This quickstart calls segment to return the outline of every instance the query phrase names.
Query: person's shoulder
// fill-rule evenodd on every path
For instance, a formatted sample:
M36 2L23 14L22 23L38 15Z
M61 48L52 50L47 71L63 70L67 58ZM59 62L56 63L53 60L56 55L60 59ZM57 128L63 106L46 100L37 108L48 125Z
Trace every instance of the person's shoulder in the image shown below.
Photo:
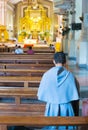
M63 66L64 70L65 71L70 74L73 75L73 74L68 68L64 67Z
M52 67L46 72L50 72L54 70L56 68L54 67L56 66Z
M47 70L44 74L44 76L52 74L52 72L53 72L55 67L51 67L51 68Z
M23 52L23 49L21 48L18 49L20 50L18 51Z
M15 49L15 52L18 52L18 49Z
M64 74L67 75L68 73L69 76L74 78L75 77L73 73L71 71L64 67Z
M75 76L73 72L69 71L69 74L73 77L75 78Z
M75 76L71 71L67 70L67 71L69 74L69 78L75 80L76 77Z

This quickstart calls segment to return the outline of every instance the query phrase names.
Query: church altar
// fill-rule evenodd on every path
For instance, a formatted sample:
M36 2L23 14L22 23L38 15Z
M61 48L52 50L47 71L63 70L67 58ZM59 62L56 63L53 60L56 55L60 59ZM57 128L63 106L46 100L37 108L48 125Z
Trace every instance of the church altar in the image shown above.
M32 4L27 7L28 8L24 10L24 17L21 17L19 20L19 28L18 41L20 42L24 42L24 40L25 38L30 39L37 40L37 41L40 40L46 40L48 42L50 38L51 24L51 20L47 15L47 11L42 5L37 3L37 4L34 5ZM31 40L29 41L32 42Z
M37 40L35 39L24 39L24 48L31 46L35 46L33 45L37 44Z

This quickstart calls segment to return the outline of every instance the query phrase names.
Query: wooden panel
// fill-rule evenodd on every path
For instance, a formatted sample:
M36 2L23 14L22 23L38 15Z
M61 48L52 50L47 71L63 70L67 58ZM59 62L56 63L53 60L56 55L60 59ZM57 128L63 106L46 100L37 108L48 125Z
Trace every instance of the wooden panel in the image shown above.
M56 125L56 126L61 125L68 125L66 126L71 125L75 125L73 126L78 125L88 125L88 117L51 117L37 116L26 116L28 115L22 116L9 116L1 115L0 118L0 124L15 125L22 125L37 126L35 125L39 126L43 126Z

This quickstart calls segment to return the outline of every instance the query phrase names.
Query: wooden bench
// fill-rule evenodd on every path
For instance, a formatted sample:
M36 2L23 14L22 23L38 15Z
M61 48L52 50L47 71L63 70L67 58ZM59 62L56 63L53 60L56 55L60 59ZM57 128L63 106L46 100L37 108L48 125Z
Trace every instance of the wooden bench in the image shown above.
M51 49L47 46L48 47L33 47L34 52L37 53L54 53L55 51ZM0 49L2 53L5 52L13 52L14 50L15 45L14 47L7 47L3 46L1 47L0 48ZM29 48L23 48L24 53L26 53L28 49Z
M42 102L37 101L36 103L34 99L37 99L37 89L33 88L28 88L28 86L24 86L24 88L15 88L11 87L9 88L1 87L0 90L0 97L7 97L5 98L11 97L15 98L15 102L9 103L0 103L0 115L11 116L30 116L30 118L36 115L39 115L40 118L43 114L44 115L45 108L45 104L46 103ZM32 77L30 78L27 77L27 78L22 77L18 79L16 78L18 77L10 77L6 76L8 77L1 77L0 82L15 82L13 81L17 82L28 81L26 82L31 81L28 79L32 79L30 80L34 82L37 80L38 82L39 77L33 78ZM32 99L32 101L27 103L23 102L20 101L24 98L28 98ZM5 123L5 127L4 124L1 126L1 130L6 130L7 128L7 127ZM32 125L28 124L27 125L31 126L43 126L40 124L41 125L35 124L33 123ZM6 124L8 125L22 125L23 124L14 124L15 123L11 124ZM53 126L52 122L51 124L49 124L50 126L52 124ZM48 124L43 124L46 126ZM63 123L62 125L64 125L64 121ZM26 125L26 124L22 123L24 124L23 125ZM73 122L72 120L71 124ZM58 125L56 124L54 124L54 125ZM60 125L62 124L58 124L59 125ZM41 121L41 118L40 119Z
M36 126L36 125L39 126L47 126L52 125L59 126L59 125L63 126L66 125L64 126L74 125L72 126L78 125L76 126L83 125L88 125L88 116L86 117L79 117L81 116L77 117L59 117L61 116L56 117L52 117L38 116L27 116L27 115L23 117L24 116L6 116L2 115L4 116L0 116L0 124L4 124L3 123L10 125L20 125L24 124L22 125ZM7 118L6 119L6 120L3 119ZM19 123L18 121L19 119Z
M32 115L36 115L38 114L43 115L44 113L45 107L45 103L43 102L39 102L37 99L36 101L37 97L37 92L38 88L26 87L20 87L22 88L13 86L11 87L7 87L3 86L5 87L0 87L0 100L1 98L0 102L2 99L2 98L6 98L6 99L10 98L14 99L14 101L10 100L10 102L4 102L6 103L2 102L0 104L0 114L10 115L12 114L17 115L15 114L20 115L20 114L22 115L27 114ZM41 105L41 109L40 107Z
M54 64L33 64L29 63L31 64L27 64L25 63L26 64L20 63L22 64L16 63L11 63L13 64L9 63L11 64L7 63L3 64L1 62L0 67L0 69L35 69L39 70L44 69L48 69L54 66Z
M23 87L28 88L30 85L31 87L32 82L34 85L38 84L39 85L41 78L42 77L36 76L38 77L24 76L0 76L0 86L5 86L5 84L9 83L13 83L13 86L15 86L15 83L20 84L18 83L23 83Z
M32 55L53 55L55 53L49 52L41 52L43 53L39 52L36 52ZM5 55L3 56L8 55L17 55L15 53L9 52L0 52L0 55ZM28 55L29 56L29 54L28 54L25 52L22 54L19 55Z
M36 115L43 115L44 113L45 107L45 103L43 102L38 101L37 96L37 89L30 88L30 89L21 88L17 88L11 87L13 88L0 88L0 100L1 98L0 103L0 116L3 113L7 115L9 114L13 114L16 115L14 114L20 115L18 114L25 115L23 114ZM8 102L6 100L7 98Z
M45 72L49 69L0 69L0 76L42 76L44 72Z
M29 116L27 115L23 116L19 115L21 116L17 115L19 116L7 115L9 116L2 114L4 115L0 115L0 124L2 125L0 130L7 130L7 125L9 126L13 125L24 126L22 125L27 126L33 126L31 127L38 126L43 126L41 127L46 126L52 126L50 125L55 126L64 126L62 125L68 126L72 126L70 125L75 126L85 126L85 124L88 128L88 117L52 117L36 116ZM79 130L83 130L85 129L81 129Z
M40 115L40 116L44 115L45 107L45 103L43 102L41 102L37 100L37 89L29 88L20 88L10 87L6 88L8 87L2 87L4 88L0 88L0 115L6 114L5 115L7 116L12 115L16 116L15 115L19 116L18 115L24 116L27 115L31 116L36 115ZM7 127L6 127L1 127L1 130L5 130L5 128L7 129ZM9 102L6 101L6 99L9 99ZM4 99L1 98L6 98ZM13 99L15 100L12 100Z
M31 97L36 99L37 94L37 90L41 79L41 77L25 77L21 76L18 78L15 76L12 77L8 76L3 77L5 76L1 77L0 78L0 82L4 83L3 86L3 88L1 85L0 90L0 96L3 97L14 97L16 102L19 104L20 104L21 100L21 98L26 97L26 98L31 96ZM24 83L24 86L17 88L19 87L15 86L15 81L17 83L21 82L19 83ZM5 83L14 83L12 84L14 85L9 87L5 86ZM34 83L34 87L30 85L32 84L30 83ZM37 83L37 87L36 85Z
M38 106L36 105L38 104L42 104L42 102L38 101L37 98L37 89L35 89L29 88L31 89L16 88L12 87L14 88L7 88L9 89L5 88L2 89L0 88L1 93L0 91L0 99L1 97L0 104L0 115L2 110L4 113L7 112L13 112L14 111L14 114L15 112L14 110L19 111L20 109L22 113L22 111L25 112L30 112L30 111L29 107L30 109L30 105L32 109L32 106ZM8 102L5 100L3 99L7 99L8 101ZM31 106L32 105L29 104L34 104ZM37 113L37 110L36 111Z
M26 63L30 64L28 63L39 64L53 64L53 60L46 58L48 59L41 59L43 58L39 59L27 59L29 58L25 59L25 58L20 59L16 58L12 58L8 57L10 58L4 58L6 57L2 58L4 57L1 58L0 56L0 63Z
M5 87L0 87L0 115L4 114L7 115L12 115L10 114L17 115L26 115L24 114L32 116L35 115L44 115L45 107L45 103L40 101L38 101L37 96L37 90L39 89L35 88L24 88L26 87L22 88L21 86L21 88L13 86L11 87L7 87L3 86Z
M45 107L45 103L43 102L38 101L37 98L37 92L38 88L26 87L25 86L20 88L20 87L11 86L13 87L7 87L3 86L5 87L0 87L0 101L2 101L2 99L3 97L7 99L10 98L10 101L9 102L0 102L0 115L4 115L3 114L10 116L8 115L12 115L16 116L14 115L20 116L18 115L25 116L25 115L29 116L42 115L40 116L44 115ZM4 79L2 77L4 83L4 80L7 82L9 81L6 81L6 78ZM10 82L12 82L14 81L8 78L7 79L9 79ZM11 98L13 99L15 100L11 100ZM17 125L19 124L14 124Z
M1 83L0 90L0 114L2 113L6 113L6 114L10 113L14 113L14 116L17 112L18 114L20 113L22 114L27 113L31 115L38 113L44 114L45 104L46 103L40 104L40 102L39 101L35 102L37 99L37 88L35 88L29 87L29 83L31 87L31 83L37 84L39 85L41 78L42 77L36 76L38 77L20 76L21 77L17 76L2 76L4 77L0 77L0 85ZM20 87L15 86L15 83L23 83L24 85ZM13 87L12 84L10 87L9 83L13 83ZM5 101L9 99L10 99L9 102ZM39 105L41 106L41 110L40 111ZM8 86L4 86L7 84L8 84ZM29 102L25 102L26 101L24 100L28 101ZM25 101L23 102L21 101ZM4 101L6 102L3 102Z
M49 48L48 46L44 47L35 47L34 45L33 49L35 53L54 53L55 51L54 50ZM24 52L27 52L28 48L23 48Z
M45 54L47 53L41 54L42 53L30 55L26 54L19 54L7 53L3 53L5 54L0 54L1 59L2 58L6 57L4 58L11 58L9 57L14 58L27 58L25 59L29 58L27 59L31 58L29 59L35 58L33 59L38 58L44 58L44 59L48 58L53 59L53 55L55 54Z

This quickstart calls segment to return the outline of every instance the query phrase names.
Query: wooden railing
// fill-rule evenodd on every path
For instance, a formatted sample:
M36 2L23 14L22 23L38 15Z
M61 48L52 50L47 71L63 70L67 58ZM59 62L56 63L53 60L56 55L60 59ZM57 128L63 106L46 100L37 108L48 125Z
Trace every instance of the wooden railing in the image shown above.
M44 69L48 69L54 66L54 64L25 64L27 63L23 64L22 63L20 64L16 63L18 64L14 63L10 64L5 63L1 64L3 63L0 64L0 69L37 69L37 70L41 69L39 70Z
M28 88L28 87L31 83L38 84L40 83L41 77L37 76L36 77L28 76L0 76L0 82L1 86L5 86L5 84L13 83L14 87L15 85L15 83L23 83L24 84L23 87Z
M34 77L38 76L42 76L44 72L48 71L46 70L48 69L39 69L41 70L37 69L0 69L0 76L34 76Z
M88 123L88 116L86 117L52 117L36 116L26 116L28 115L22 116L16 116L10 115L6 116L4 115L0 115L0 122L1 128L0 130L7 130L7 125L11 126L15 125L22 126L33 126L31 127L38 126L52 126L50 125L55 126L65 126L63 125L67 126L71 126L69 125L76 126L83 126L87 125L86 127L87 129Z

